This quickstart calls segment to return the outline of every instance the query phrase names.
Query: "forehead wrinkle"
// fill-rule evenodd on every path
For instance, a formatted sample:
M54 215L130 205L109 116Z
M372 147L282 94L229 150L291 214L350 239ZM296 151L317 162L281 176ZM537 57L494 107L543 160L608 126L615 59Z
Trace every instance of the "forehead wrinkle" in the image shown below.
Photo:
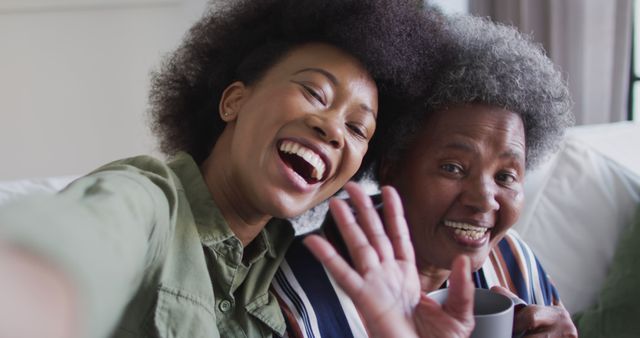
M470 143L458 141L453 141L444 145L443 149L448 149L462 151L470 153L476 153L480 151L477 145ZM516 147L511 147L503 152L499 154L499 158L502 159L520 160L524 159L523 153Z
M446 144L445 144L444 148L446 149L459 150L467 152L478 152L478 150L477 146L469 143L457 141L453 141Z
M517 149L513 148L510 149L503 152L499 155L499 158L504 159L510 159L518 161L524 160L524 157L522 152Z

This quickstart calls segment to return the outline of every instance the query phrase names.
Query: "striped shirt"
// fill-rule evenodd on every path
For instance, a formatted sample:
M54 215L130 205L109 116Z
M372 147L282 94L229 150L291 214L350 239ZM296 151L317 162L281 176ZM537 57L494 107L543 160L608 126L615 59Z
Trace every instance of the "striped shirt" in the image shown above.
M325 269L313 256L302 243L302 238L296 238L288 251L272 284L272 289L278 300L287 323L287 333L289 337L366 337L367 333L358 311L350 299L329 275ZM502 286L512 291L526 304L552 305L559 302L558 293L532 251L514 230L509 230L503 239L491 251L483 266L472 274L472 279L477 288L490 288L494 286ZM324 234L344 257L348 257L343 243L334 227L324 227ZM446 282L442 287L448 287Z

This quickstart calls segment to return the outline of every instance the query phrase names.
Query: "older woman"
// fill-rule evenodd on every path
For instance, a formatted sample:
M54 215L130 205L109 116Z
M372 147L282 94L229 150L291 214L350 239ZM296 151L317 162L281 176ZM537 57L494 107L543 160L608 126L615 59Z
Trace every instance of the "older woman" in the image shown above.
M387 119L398 111L392 103L404 101L427 86L432 76L421 78L412 75L438 59L439 19L429 20L412 1L368 1L242 0L216 3L188 33L184 41L154 77L151 96L153 125L164 151L174 159L168 162L144 156L113 162L76 181L57 195L31 197L3 206L0 213L0 336L5 337L245 337L282 336L286 325L269 285L294 234L291 225L284 219L298 215L333 195L352 177L358 177L380 150L374 131L384 131Z
M396 188L403 203L414 249L421 289L425 293L447 286L454 259L461 255L470 257L474 284L478 287L515 295L529 305L516 311L514 333L560 336L576 336L576 331L552 284L530 249L509 229L518 219L524 202L523 185L526 171L532 168L557 146L566 127L572 123L568 91L558 72L540 48L512 28L492 23L488 20L465 16L452 19L448 30L454 43L446 54L447 60L430 97L410 115L401 118L385 139L386 148L375 176L379 182ZM327 276L302 245L294 243L283 264L275 285L288 318L290 331L325 332L340 332L339 336L365 336L369 327L361 324L357 310L340 289L331 287L337 282ZM324 235L346 256L338 233L330 223L324 226ZM350 269L326 267L339 277ZM295 297L310 300L297 307L291 306ZM326 263L327 257L315 246L311 250ZM369 223L367 219L359 218L360 223Z

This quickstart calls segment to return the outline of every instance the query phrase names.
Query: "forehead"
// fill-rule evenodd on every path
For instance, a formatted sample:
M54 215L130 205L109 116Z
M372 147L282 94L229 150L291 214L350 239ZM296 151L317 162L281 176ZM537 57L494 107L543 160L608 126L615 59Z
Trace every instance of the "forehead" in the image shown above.
M525 135L522 120L517 114L499 107L479 104L466 104L452 107L432 113L424 121L423 128L415 142L418 147L425 148L441 147L445 144L458 141L466 141L493 147L506 148L513 148L512 151L520 151L524 157L525 145Z
M355 77L373 83L373 81L364 66L356 58L340 49L328 44L320 43L307 43L291 48L271 69L271 71L281 71L290 74L295 73L302 69L309 68L313 68L322 69L332 73L339 73L334 75L339 75Z

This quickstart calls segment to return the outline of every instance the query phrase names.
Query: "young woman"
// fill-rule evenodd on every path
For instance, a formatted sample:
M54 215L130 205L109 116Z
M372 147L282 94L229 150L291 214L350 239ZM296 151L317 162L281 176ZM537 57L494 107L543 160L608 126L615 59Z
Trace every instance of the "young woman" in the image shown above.
M183 43L154 77L151 95L153 127L165 152L172 158L168 163L144 156L113 162L76 181L55 196L34 196L3 206L0 210L0 337L166 337L271 336L284 334L285 323L275 298L269 292L269 284L294 234L286 218L299 215L337 192L350 178L360 176L380 148L373 131L385 129L385 120L402 111L396 103L405 101L428 86L429 78L423 71L435 68L440 37L439 18L435 13L422 13L414 1L366 1L246 0L217 3L188 33Z

